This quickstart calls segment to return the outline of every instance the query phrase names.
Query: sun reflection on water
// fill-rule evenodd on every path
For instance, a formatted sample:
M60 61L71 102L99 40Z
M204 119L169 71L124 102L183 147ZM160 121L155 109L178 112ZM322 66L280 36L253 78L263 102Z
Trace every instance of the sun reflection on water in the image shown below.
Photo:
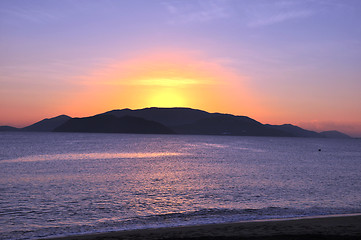
M23 157L12 159L4 160L0 161L0 163L26 162L50 161L55 160L82 160L111 159L115 159L120 158L118 159L141 158L155 158L160 157L175 156L184 155L184 153L168 152L148 152L118 153L109 153L78 153L56 154L34 155Z

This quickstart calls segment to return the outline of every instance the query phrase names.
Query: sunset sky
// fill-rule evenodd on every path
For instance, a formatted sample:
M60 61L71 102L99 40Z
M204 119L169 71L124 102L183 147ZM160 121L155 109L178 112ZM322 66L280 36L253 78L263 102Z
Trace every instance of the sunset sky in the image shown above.
M361 0L355 0L150 0L0 0L0 124L21 127L31 124L42 119L64 114L74 117L88 116L115 109L129 108L134 109L149 107L190 107L212 112L218 112L249 116L263 123L278 124L290 123L312 130L338 130L361 138Z

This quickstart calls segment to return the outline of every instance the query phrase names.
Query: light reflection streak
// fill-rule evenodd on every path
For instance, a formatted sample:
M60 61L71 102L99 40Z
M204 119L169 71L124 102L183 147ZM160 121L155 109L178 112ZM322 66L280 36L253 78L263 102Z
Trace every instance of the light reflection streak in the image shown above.
M121 158L119 159L140 158L150 158L165 157L174 156L185 155L184 153L168 152L135 152L131 153L81 153L59 154L55 154L35 155L0 161L0 163L30 162L48 161L59 160L82 160L87 159L85 160L108 159L114 159Z

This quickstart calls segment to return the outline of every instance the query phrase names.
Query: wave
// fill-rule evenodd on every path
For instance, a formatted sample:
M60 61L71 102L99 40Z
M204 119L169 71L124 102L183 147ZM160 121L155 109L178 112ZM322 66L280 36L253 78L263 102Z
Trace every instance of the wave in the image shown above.
M203 209L187 212L179 212L156 215L142 216L125 219L98 219L91 224L83 225L78 225L74 222L73 224L61 224L51 227L44 227L38 226L30 231L18 231L0 232L0 238L12 240L19 239L35 239L49 237L59 237L82 234L98 233L114 231L133 230L138 229L168 227L187 226L197 225L219 223L226 223L248 221L278 219L297 218L317 216L355 214L361 214L361 208L328 208L314 207L306 209L271 207L257 209L221 209L217 208Z

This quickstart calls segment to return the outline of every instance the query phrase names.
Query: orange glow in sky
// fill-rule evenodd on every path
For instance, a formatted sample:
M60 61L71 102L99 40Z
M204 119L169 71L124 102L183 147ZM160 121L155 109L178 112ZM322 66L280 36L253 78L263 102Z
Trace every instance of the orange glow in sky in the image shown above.
M335 129L341 124L318 121L307 121L309 106L317 109L318 105L309 100L310 104L301 105L295 110L294 105L294 100L291 95L288 101L279 102L274 93L275 89L262 91L252 86L252 79L242 75L219 60L210 58L199 52L195 51L165 50L158 49L139 54L135 54L122 60L113 60L92 69L83 75L71 77L67 80L72 89L62 96L51 96L51 92L43 92L48 96L48 101L42 103L42 98L37 99L41 108L31 105L31 101L35 101L38 97L29 95L21 95L29 98L28 117L22 112L16 110L23 106L11 107L6 111L13 117L22 114L22 117L17 117L17 124L25 126L46 118L56 116L60 114L66 114L72 117L85 117L116 109L130 108L137 109L151 107L186 107L204 110L210 112L230 113L236 115L245 115L264 123L276 124L291 123L310 129L322 131L324 126L329 126L329 129ZM344 123L343 130L356 132L361 126L356 122ZM319 110L314 112L314 117L323 116L332 118L331 112L324 108L319 107ZM348 115L344 115L344 122L347 122ZM284 94L293 94L290 92L283 92Z
M43 4L35 4L31 1L1 0L0 5L0 126L5 125L24 127L44 119L64 114L74 117L86 117L115 109L157 107L188 107L209 111L248 116L262 123L277 124L293 124L315 131L336 130L361 137L361 80L361 37L358 24L361 20L361 1L344 1L340 4L334 4L327 1L240 1L236 0L220 1L213 0L191 1L151 1L147 0L131 1L94 1L47 1Z
M86 115L90 112L97 113L111 109L157 107L187 107L196 108L212 112L229 112L241 114L252 108L254 113L257 109L246 87L242 85L244 78L220 64L206 60L199 54L195 52L166 51L162 52L158 50L153 53L149 53L142 56L135 57L129 60L112 63L100 69L95 70L87 75L79 77L83 87L82 91L71 99L71 104L70 114L77 115ZM89 105L89 109L83 107Z

